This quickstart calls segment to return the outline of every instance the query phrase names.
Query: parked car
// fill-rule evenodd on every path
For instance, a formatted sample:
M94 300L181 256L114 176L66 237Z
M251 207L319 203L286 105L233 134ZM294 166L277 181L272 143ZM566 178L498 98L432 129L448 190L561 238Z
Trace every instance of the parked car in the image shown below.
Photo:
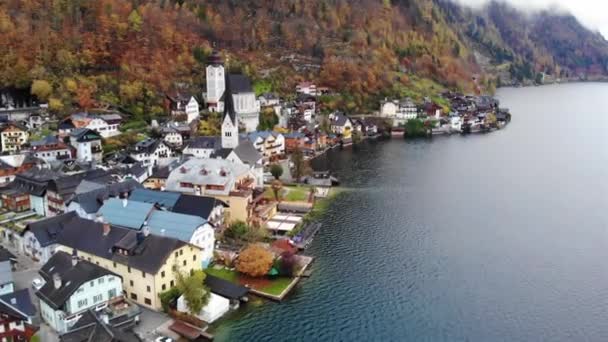
M32 286L37 292L43 285L44 287L44 281L39 278L34 278L32 281Z

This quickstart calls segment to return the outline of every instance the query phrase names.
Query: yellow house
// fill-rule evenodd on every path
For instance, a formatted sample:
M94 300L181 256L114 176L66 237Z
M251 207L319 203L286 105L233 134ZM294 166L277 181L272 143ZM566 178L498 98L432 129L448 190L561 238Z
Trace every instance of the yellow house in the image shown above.
M202 269L202 264L200 258L201 252L200 248L182 241L167 237L148 234L146 231L139 232L85 219L78 218L71 221L63 230L58 242L59 249L70 253L75 249L80 257L109 270L121 276L123 281L123 288L126 296L139 304L154 310L162 310L159 294L177 285L175 270L187 273Z

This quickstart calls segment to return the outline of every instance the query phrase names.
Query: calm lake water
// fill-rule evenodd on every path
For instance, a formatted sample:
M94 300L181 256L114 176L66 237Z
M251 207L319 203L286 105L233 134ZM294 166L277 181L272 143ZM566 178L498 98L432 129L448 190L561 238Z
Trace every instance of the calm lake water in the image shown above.
M249 308L238 318L222 326L216 336L223 341L608 341L608 146L608 84L571 84L566 85L500 90L498 94L502 106L512 109L513 121L506 129L486 135L444 137L417 141L394 140L366 144L352 150L334 151L327 159L347 190L339 196L323 219L323 228L307 253L317 257L312 278L303 281L288 300Z

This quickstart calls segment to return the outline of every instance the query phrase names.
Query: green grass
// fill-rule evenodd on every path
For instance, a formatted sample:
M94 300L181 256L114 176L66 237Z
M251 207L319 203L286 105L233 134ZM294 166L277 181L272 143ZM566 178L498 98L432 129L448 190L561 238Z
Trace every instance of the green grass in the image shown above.
M293 186L295 187L285 187L286 193L283 198L286 201L307 201L308 199L310 188L308 187L297 187Z
M33 336L32 337L30 341L33 342L40 342L40 336L37 334Z
M205 273L225 280L237 283L239 279L238 272L230 270L226 268L218 269L211 267L205 270Z
M277 296L281 295L284 290L290 285L293 280L293 278L283 277L278 277L274 279L273 279L270 285L262 287L261 289L257 289L259 290L266 293Z

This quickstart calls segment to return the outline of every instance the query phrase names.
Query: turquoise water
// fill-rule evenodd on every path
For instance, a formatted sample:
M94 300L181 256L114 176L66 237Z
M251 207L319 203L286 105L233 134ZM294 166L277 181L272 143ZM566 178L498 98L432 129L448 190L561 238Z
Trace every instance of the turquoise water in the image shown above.
M608 173L608 110L604 100L608 92L608 84L572 84L557 86L500 90L501 105L511 108L514 120L506 129L487 135L440 137L432 140L375 142L329 155L327 161L349 190L340 195L323 218L323 228L307 253L317 257L312 278L303 281L285 302L250 307L216 333L219 341L608 341L608 187L605 180Z

